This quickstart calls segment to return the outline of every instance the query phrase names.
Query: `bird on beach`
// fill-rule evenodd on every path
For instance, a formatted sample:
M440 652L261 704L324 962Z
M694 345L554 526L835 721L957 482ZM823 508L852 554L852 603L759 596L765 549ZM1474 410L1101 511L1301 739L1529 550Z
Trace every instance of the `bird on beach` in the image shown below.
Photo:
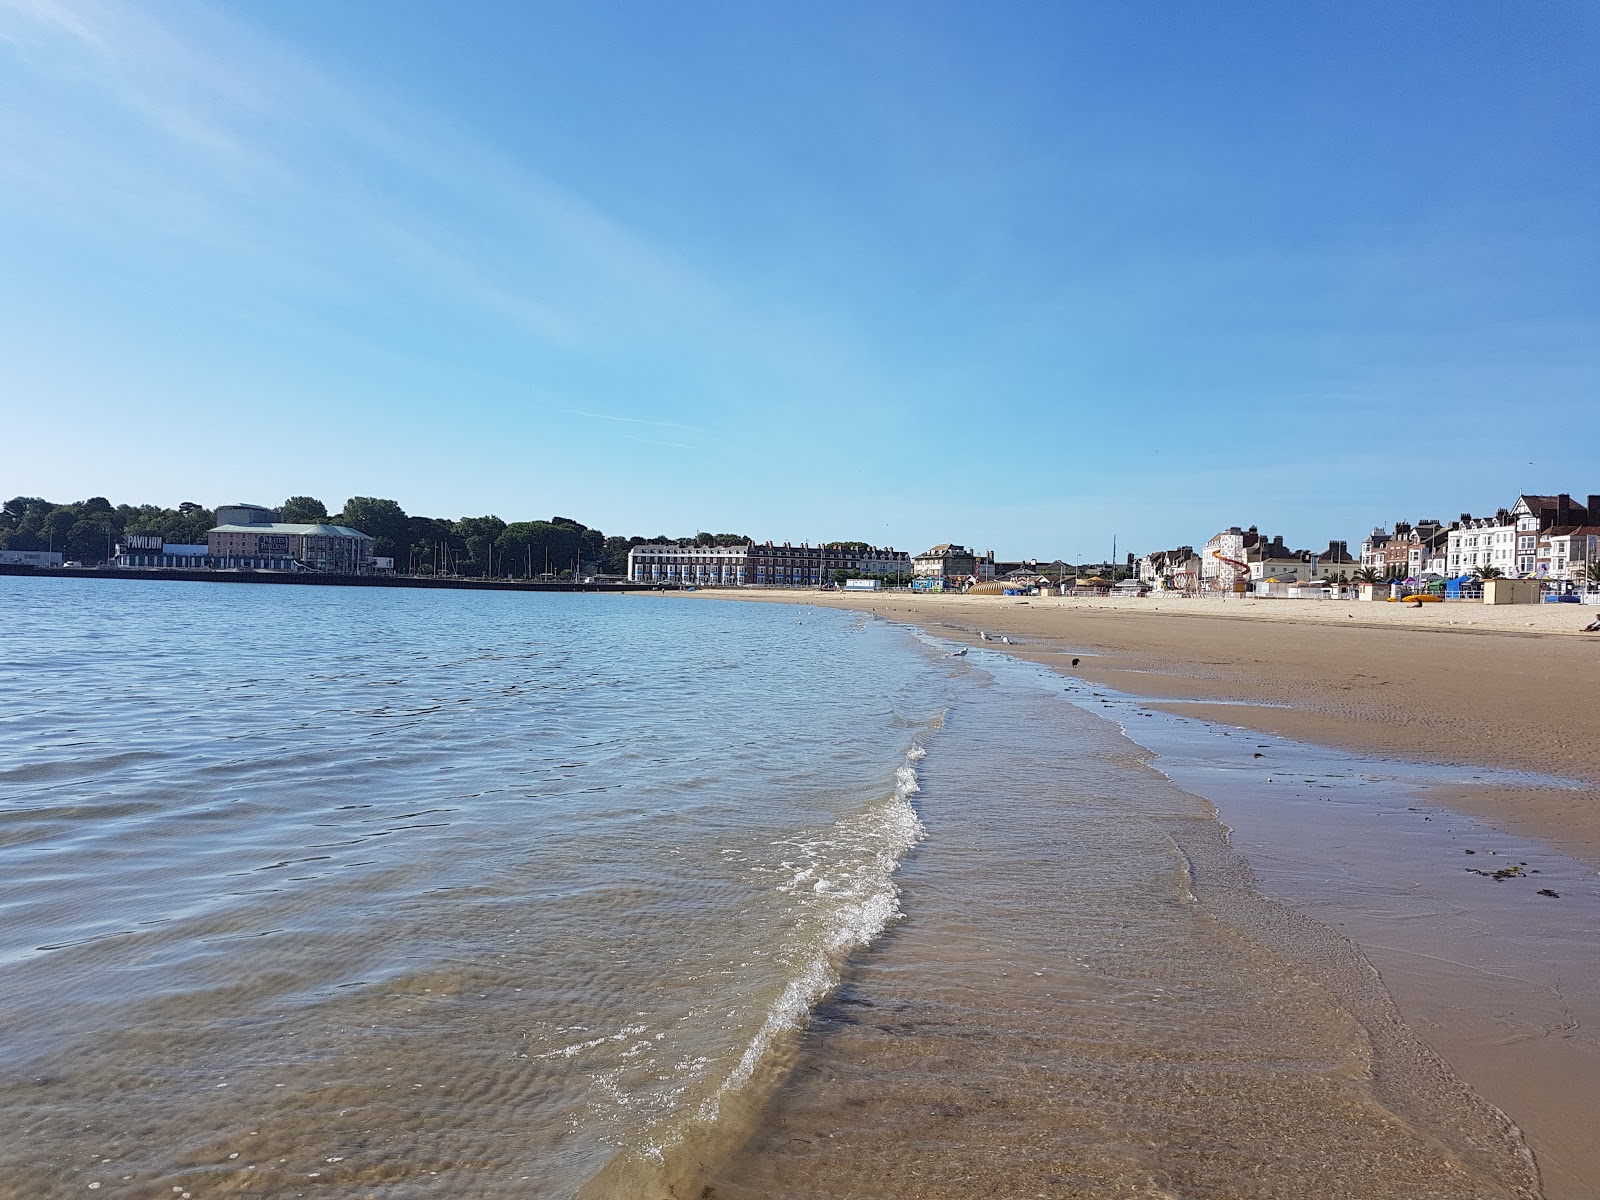
M956 657L960 657L965 656L968 652L968 648L964 647L954 652L953 651L951 656Z
M1012 644L1008 636L1002 634L1000 641L1004 644Z
M992 640L987 633L987 632L980 630L979 635L981 640L986 642Z

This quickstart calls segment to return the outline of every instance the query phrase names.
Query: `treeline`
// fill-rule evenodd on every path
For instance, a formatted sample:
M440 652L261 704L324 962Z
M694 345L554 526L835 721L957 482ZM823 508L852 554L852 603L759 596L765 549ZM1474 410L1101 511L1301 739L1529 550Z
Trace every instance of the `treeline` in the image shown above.
M393 499L352 496L336 514L314 496L291 496L280 506L284 523L321 522L349 526L374 538L374 554L394 559L397 572L470 576L570 577L575 569L624 575L629 548L647 542L713 545L739 544L751 540L743 535L699 533L691 537L611 537L572 518L507 522L494 515L450 519L410 515ZM132 535L162 536L169 543L203 544L216 523L215 511L189 501L170 509L154 505L113 505L103 496L61 505L36 497L15 497L0 507L0 549L60 551L66 560L92 565L109 560L119 542Z
M0 507L0 549L59 551L66 560L96 565L114 555L116 544L130 534L158 535L177 543L205 543L207 531L216 524L214 511L190 501L171 509L153 505L112 505L104 496L65 504L56 504L37 497L15 497Z

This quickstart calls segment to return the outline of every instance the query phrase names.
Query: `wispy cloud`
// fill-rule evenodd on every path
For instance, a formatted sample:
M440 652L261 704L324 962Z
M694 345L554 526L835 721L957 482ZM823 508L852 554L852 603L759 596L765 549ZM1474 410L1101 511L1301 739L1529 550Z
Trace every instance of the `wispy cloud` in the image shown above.
M370 93L328 76L298 54L212 8L196 4L156 10L115 0L0 0L0 34L36 88L16 84L0 128L15 149L11 181L90 205L112 205L127 232L219 254L284 282L345 303L387 305L405 294L486 318L560 350L593 354L621 347L713 353L732 342L773 343L724 287L662 245L491 145L393 96Z
M681 422L598 413L574 409L560 409L563 413L616 423L645 425L666 428L674 428L697 431L698 427Z
M640 444L685 450L695 450L705 448L696 446L690 444L660 440L640 438L633 435L623 434L624 439Z

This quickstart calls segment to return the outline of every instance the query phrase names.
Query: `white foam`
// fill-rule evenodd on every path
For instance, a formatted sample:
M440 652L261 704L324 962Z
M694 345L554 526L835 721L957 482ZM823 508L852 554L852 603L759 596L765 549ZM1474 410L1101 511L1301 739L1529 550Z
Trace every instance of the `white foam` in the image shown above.
M927 753L921 744L912 744L897 772L893 795L858 814L840 820L827 834L798 844L803 863L783 863L794 875L776 890L795 894L803 882L811 881L811 899L800 898L798 903L809 908L810 923L819 926L811 943L803 949L794 974L768 1010L763 1023L726 1079L698 1109L697 1119L710 1123L717 1118L724 1098L746 1086L778 1037L802 1024L815 1005L838 983L840 965L847 954L869 944L901 915L899 891L892 878L903 856L927 834L911 800L921 790L914 765Z

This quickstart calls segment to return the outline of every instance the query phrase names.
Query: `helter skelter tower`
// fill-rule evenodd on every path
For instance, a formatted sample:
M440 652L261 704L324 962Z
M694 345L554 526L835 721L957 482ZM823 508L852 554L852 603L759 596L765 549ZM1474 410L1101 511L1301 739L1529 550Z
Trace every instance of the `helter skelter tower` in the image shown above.
M1228 594L1242 589L1242 583L1250 577L1248 563L1240 560L1224 556L1220 550L1215 550L1210 552L1219 564L1219 569L1214 581L1214 589Z

